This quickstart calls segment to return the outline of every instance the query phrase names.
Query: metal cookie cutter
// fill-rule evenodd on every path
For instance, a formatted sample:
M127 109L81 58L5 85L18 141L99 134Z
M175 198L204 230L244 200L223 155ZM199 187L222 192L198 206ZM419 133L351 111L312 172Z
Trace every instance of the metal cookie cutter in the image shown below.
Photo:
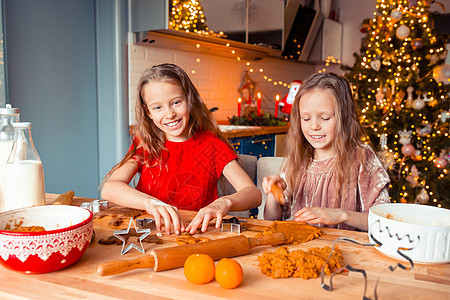
M229 219L223 219L222 222L221 228L221 232L231 232L240 233L246 229L247 225L247 221L245 220L241 220L235 217L233 217Z
M136 249L142 253L146 253L145 252L142 242L147 236L151 234L151 230L152 224L156 229L155 223L153 219L138 219L136 220L139 225L136 225L135 221L131 217L129 223L127 230L114 231L113 236L117 238L123 242L121 251L121 255L123 255L127 252L132 248ZM127 242L125 238L121 236L129 233L132 224L135 229L136 233L144 233L137 238L140 244L140 247L132 243L125 248L126 242Z
M321 270L321 287L327 291L332 292L334 286L332 280L334 276L344 270L351 272L361 273L364 279L364 283L363 300L378 300L377 287L381 277L386 270L383 271L378 277L375 283L374 292L374 297L373 299L366 296L367 288L368 287L366 270L362 269L355 268L349 265L346 265L334 271L331 275L329 279L329 284L326 284L324 279L325 269L328 265L328 261L329 261L333 253L337 243L341 241L346 242L350 242L357 245L367 247L378 247L383 244L377 240L376 243L368 243L360 242L356 240L346 237L338 237L335 241L332 247L329 255L326 261ZM411 258L405 253L402 251L408 251L414 249L414 247L409 248L398 248L397 253L407 260L411 266L406 266L401 263L398 263L394 266L389 266L388 269L392 272L398 268L409 271L415 266Z
M108 201L104 200L95 200L91 202L83 202L80 206L89 210L94 213L97 212L99 212L101 210L108 209Z
M156 230L156 224L154 219L150 218L146 218L142 219L136 219L136 229L143 230L147 229L150 230Z

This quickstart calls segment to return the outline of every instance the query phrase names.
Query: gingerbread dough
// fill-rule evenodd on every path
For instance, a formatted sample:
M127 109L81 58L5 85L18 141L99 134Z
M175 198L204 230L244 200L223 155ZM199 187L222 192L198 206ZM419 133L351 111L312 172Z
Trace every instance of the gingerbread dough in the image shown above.
M293 277L306 279L319 277L322 269L326 262L332 248L326 246L322 248L316 247L312 248L307 251L297 250L289 252L286 246L282 246L273 252L265 252L257 258L262 273L275 279L282 278ZM345 265L341 250L337 247L337 245L324 270L325 274L330 275L337 270Z
M195 237L189 234L182 234L182 235L176 238L176 243L179 245L193 244L201 242L209 241L211 239L204 237Z
M144 210L135 209L131 208L118 206L114 206L104 210L94 213L94 218L99 219L104 218L102 217L108 216L122 218L126 218L137 217L147 212Z
M275 233L283 233L286 239L283 244L297 244L306 242L322 236L323 234L319 229L311 225L305 223L293 221L274 221L271 225L266 227L263 232L258 234L257 236L269 235Z

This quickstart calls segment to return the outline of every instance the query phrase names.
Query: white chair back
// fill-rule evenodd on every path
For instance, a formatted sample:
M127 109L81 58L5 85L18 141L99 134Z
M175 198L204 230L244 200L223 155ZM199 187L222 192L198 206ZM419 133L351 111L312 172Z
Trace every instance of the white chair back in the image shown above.
M265 176L276 174L280 174L281 170L284 165L285 161L285 157L260 157L257 162L257 177L256 175L257 187L262 191L262 203L258 209L258 219L264 219L264 209L267 196L263 191L262 186L262 181Z

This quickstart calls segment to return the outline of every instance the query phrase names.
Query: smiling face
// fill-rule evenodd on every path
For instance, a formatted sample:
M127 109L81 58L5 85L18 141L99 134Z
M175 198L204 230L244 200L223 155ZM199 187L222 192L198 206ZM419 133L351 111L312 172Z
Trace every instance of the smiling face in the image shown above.
M178 142L185 141L190 137L188 126L190 115L188 108L188 102L181 85L163 81L155 81L144 84L142 91L142 96L148 109L148 116L160 130L164 132L166 140Z
M314 89L301 96L299 110L300 110L301 124L302 131L307 141L311 144L314 149L314 159L323 160L331 157L336 154L333 146L333 142L336 136L336 130L337 122L335 112L335 101L334 96L330 91Z

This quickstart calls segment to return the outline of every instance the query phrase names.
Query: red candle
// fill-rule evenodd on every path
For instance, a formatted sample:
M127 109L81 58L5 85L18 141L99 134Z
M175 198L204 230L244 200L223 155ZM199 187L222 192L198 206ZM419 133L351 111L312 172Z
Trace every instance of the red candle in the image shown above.
M257 116L260 116L261 114L261 93L258 93L257 102Z
M238 98L238 110L237 108L238 112L238 117L242 116L241 115L241 107L242 99L240 98Z
M279 95L276 95L275 105L275 109L274 116L276 118L278 117L278 113L279 99L280 98Z

